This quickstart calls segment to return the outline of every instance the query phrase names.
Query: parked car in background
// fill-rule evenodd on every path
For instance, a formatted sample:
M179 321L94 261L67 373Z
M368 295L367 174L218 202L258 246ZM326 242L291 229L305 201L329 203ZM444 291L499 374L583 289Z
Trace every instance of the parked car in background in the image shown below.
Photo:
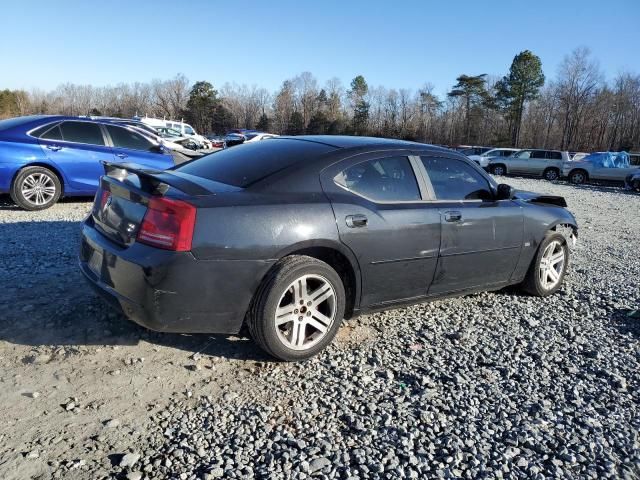
M638 171L628 175L626 179L625 180L625 187L628 189L633 190L637 192L640 192L640 170L638 170Z
M569 154L571 161L575 161L580 160L584 158L589 155L589 153L581 152L569 152Z
M197 133L193 127L186 123L174 120L160 119L146 116L144 117L134 118L145 124L155 128L166 127L176 130L184 137L190 137L200 146L198 147L207 149L212 148L210 141L205 137Z
M549 296L561 287L569 260L569 247L577 236L577 225L563 198L516 192L511 186L499 184L467 158L449 150L410 142L373 138L330 136L278 137L227 149L161 173L114 164L107 165L93 209L83 224L79 257L81 271L94 288L136 322L155 331L235 334L246 324L254 340L272 356L290 361L307 359L325 348L334 338L343 319L364 312L517 284L532 295Z
M567 162L563 167L562 176L568 178L571 183L576 184L582 184L591 181L599 181L621 183L625 183L626 179L631 175L640 172L640 166L630 164L629 155L625 152L596 152L578 161Z
M462 154L467 156L476 155L480 155L492 149L492 147L472 146L461 146L454 149Z
M230 147L242 144L245 142L246 138L244 135L237 133L229 133L224 137L225 145L228 147Z
M569 153L564 151L537 149L524 149L515 153L508 157L491 159L488 167L489 171L495 175L520 174L526 175L539 176L551 181L559 179L561 175L563 167L563 163L570 160Z
M515 148L494 148L487 151L481 154L477 155L466 155L484 169L488 169L489 161L494 158L501 158L508 157L520 150Z
M225 140L224 136L216 135L207 135L207 139L212 143L212 148L226 148Z
M640 166L640 153L636 153L633 152L629 153L630 166L631 165L636 165Z
M279 135L262 132L257 132L253 133L248 133L244 135L245 137L245 142L243 143L250 143L278 137L278 136Z
M101 162L130 162L160 170L172 167L176 164L171 153L160 144L128 125L95 120L85 117L51 116L40 115L20 117L0 121L0 193L9 193L16 204L26 210L41 210L52 206L63 196L87 196L95 194L103 168Z

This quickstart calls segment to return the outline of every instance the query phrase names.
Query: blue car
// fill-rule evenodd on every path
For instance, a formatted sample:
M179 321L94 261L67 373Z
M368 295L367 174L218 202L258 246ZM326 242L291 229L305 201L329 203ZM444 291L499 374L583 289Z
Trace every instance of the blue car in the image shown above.
M20 117L0 121L0 193L9 193L16 204L27 210L41 210L51 206L64 196L90 196L95 194L103 168L101 161L134 163L161 170L174 166L174 158L169 152L142 131L127 125L79 117L37 115Z

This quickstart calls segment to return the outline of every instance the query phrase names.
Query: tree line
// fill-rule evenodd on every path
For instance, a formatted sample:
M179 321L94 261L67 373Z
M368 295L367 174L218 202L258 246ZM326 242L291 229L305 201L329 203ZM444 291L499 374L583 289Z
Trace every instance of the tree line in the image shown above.
M312 73L305 72L284 81L275 93L261 87L227 83L216 89L207 80L192 83L181 73L172 79L101 87L66 83L51 91L0 90L0 118L29 114L102 115L124 117L143 115L187 120L200 132L222 133L234 128L253 128L280 134L342 134L392 137L437 144L454 145L461 144L548 148L582 151L613 150L640 150L640 75L624 71L608 82L588 49L578 48L566 56L554 76L550 79L544 74L540 58L528 50L518 53L504 76L493 76L483 73L461 74L446 96L437 96L429 83L416 90L370 86L362 75L358 75L346 86L336 77L321 85Z

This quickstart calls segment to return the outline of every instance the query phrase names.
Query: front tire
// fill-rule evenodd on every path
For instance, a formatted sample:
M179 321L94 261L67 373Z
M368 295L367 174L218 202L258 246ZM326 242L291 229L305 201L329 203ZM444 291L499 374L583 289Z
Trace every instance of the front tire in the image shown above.
M543 178L549 181L553 181L558 180L559 176L560 178L560 173L558 169L554 168L549 168L545 170L543 174Z
M274 357L286 361L298 361L310 358L322 350L333 340L344 316L345 304L345 295L344 286L339 275L326 263L311 257L294 255L286 257L275 266L263 281L257 292L247 316L247 323L251 336L261 348Z
M540 245L523 283L522 288L528 293L535 296L545 297L554 293L561 287L565 276L569 261L569 249L565 238L562 234L554 232L549 232Z
M498 176L502 176L506 174L506 169L504 165L498 164L496 165L492 165L490 169L492 174Z
M33 211L42 210L50 207L58 201L62 193L62 185L57 175L47 168L38 166L27 167L19 171L13 182L10 193L12 200L20 207L26 210Z

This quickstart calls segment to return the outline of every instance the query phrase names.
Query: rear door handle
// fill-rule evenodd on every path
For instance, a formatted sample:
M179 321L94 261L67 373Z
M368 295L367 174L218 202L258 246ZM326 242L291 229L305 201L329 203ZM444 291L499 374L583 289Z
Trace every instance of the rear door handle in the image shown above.
M445 213L445 220L448 222L457 222L461 220L462 216L461 212L457 211L448 211L446 212Z
M58 145L47 145L47 148L53 151L58 151L62 149L62 147Z
M349 228L353 228L366 227L368 220L366 216L362 214L356 214L354 215L349 215L345 217L346 224Z
M122 159L124 159L128 157L128 155L124 153L116 153L116 156Z

